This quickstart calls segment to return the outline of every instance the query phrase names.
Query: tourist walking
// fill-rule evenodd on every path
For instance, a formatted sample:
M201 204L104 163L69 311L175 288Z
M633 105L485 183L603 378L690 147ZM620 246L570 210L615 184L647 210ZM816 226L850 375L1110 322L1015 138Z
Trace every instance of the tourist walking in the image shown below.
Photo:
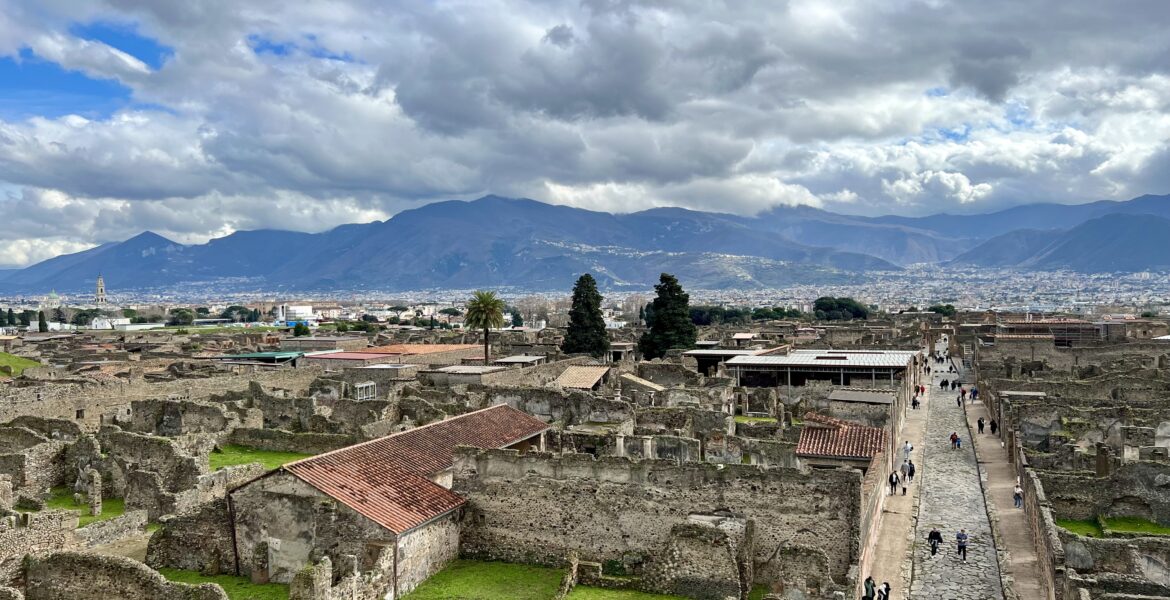
M902 491L902 495L906 495L907 488L909 476L909 461L904 461L899 469L899 474L901 482Z
M914 448L912 444L907 440L906 440L902 449L904 457L903 459L908 461L911 457L912 452Z
M1019 484L1017 483L1014 488L1013 495L1014 504L1015 508L1020 509L1022 508L1023 498L1023 491Z
M956 396L956 405L961 408L963 404L963 400L961 396Z
M943 538L940 531L935 527L933 527L927 537L928 544L929 544L932 556L935 556L940 546L943 542Z
M978 389L974 386L973 386L970 391L970 395L973 402L977 401L978 393Z
M983 418L984 417L980 417L977 421L977 429L979 434L984 434L985 422Z
M890 600L890 594L891 588L888 582L883 582L878 590L878 594L877 598L880 600Z
M867 576L863 585L863 593L862 600L875 600L876 586L874 581L871 576Z
M889 476L888 480L890 487L890 495L895 495L897 491L899 480L898 471L892 471Z
M965 562L967 559L967 548L969 537L965 529L961 529L956 536L957 546L957 554L961 556Z
M908 472L907 476L910 483L914 483L913 482L916 472L916 467L911 459L910 459L908 467Z
M996 421L997 420L992 419L989 424L990 429L990 433L993 435L997 435L998 425Z
M960 387L960 394L963 400L965 400L967 396L967 392L966 388L962 387Z
M951 446L952 450L956 449L957 440L959 439L957 433L958 432L952 432L949 439L950 439Z
M947 379L943 379L940 383L940 389L945 390L947 389L949 383Z

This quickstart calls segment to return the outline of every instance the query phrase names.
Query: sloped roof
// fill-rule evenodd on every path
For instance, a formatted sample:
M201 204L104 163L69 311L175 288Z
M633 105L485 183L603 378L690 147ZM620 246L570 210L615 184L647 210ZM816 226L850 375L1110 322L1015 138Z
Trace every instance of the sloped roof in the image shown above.
M661 385L645 379L641 378L629 373L626 373L620 376L622 380L657 392L667 389Z
M886 442L886 434L885 430L810 412L803 416L807 424L802 428L796 450L798 456L856 459L870 460L884 449Z
M828 399L832 401L854 402L876 404L892 404L896 393L892 390L859 389L853 388L840 388L834 390L829 394Z
M610 367L604 366L590 366L574 365L566 368L557 379L555 383L566 388L591 389L603 377L608 373Z
M490 448L502 448L539 434L550 427L542 421L504 404L492 407L287 464L282 469L395 533L405 532L462 505L466 500L428 478L452 466L454 447L462 445Z

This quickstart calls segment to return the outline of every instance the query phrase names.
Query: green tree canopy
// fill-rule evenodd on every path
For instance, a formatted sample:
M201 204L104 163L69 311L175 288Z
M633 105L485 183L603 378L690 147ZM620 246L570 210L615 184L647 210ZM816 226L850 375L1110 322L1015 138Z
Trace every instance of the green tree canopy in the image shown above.
M250 321L252 314L252 310L240 305L232 305L223 310L220 315L220 318L227 319L237 322Z
M676 277L663 272L660 277L660 283L655 286L657 296L647 310L648 316L653 315L650 330L644 333L639 343L643 355L648 359L663 357L668 350L693 348L697 334L695 324L691 320L689 305L689 295L684 292Z
M47 319L44 311L40 311L37 313L38 327L38 331L43 333L44 332L48 332L49 330Z
M844 297L837 298L826 296L817 299L814 303L814 316L819 320L837 320L868 319L869 309L852 298Z
M493 292L487 291L475 291L466 306L465 325L470 328L483 329L484 335L484 364L490 363L490 348L489 339L490 329L503 327L504 321L504 312L505 302Z
M441 314L449 316L460 316L464 313L457 308L452 307L448 307L437 311Z
M195 314L190 308L174 308L169 311L170 317L169 324L175 326L184 326L193 324Z
M950 304L937 304L929 307L927 310L947 317L953 317L957 312L955 307Z
M579 278L574 286L567 330L561 349L568 354L589 354L598 358L605 356L609 352L610 344L601 308L602 297L598 291L595 279L588 272Z
M511 321L513 327L524 327L524 322L523 318L521 314L518 310L514 310L511 314Z
M306 336L310 335L311 331L308 325L303 322L297 322L293 329L293 333L294 337L299 337Z

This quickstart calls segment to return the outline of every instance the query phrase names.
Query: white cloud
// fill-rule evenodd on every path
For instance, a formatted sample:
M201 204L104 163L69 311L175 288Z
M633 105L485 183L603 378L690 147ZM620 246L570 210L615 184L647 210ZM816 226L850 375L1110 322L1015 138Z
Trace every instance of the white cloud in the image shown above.
M0 56L17 57L23 52L97 78L117 80L151 108L129 108L106 118L71 116L0 122L0 190L22 189L0 203L22 214L0 228L10 263L37 254L18 245L34 238L79 247L152 229L186 242L241 229L267 227L319 230L347 221L379 219L423 202L498 193L617 212L667 205L750 214L781 204L801 203L866 214L993 210L1021 201L1083 201L1167 192L1160 171L1170 150L1170 43L1164 34L1170 3L1142 0L1125 11L1091 0L954 2L794 0L790 2L538 2L531 0L449 0L412 4L351 0L326 6L277 0L131 3L111 0L0 0ZM73 34L75 23L129 23L174 51L157 71L123 50Z

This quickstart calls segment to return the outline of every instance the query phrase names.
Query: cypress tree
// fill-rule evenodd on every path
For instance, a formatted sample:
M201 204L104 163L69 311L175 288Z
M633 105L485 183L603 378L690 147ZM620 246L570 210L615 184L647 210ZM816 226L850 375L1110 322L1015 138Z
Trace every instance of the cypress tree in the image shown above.
M44 311L39 311L37 316L38 320L38 332L45 332L49 331L47 320Z
M601 309L602 298L597 289L596 282L590 274L586 273L579 278L574 287L567 331L562 347L563 351L568 354L586 353L599 358L604 356L609 352L610 344Z
M17 320L15 316L14 312L10 307L7 311L7 321L10 326L14 326L17 324Z
M0 326L8 326L9 324L7 313L0 309Z
M643 334L639 344L643 356L648 359L659 358L665 355L668 350L693 348L697 334L696 328L690 316L689 295L684 292L676 277L666 273L660 275L660 283L655 286L657 296L646 311L651 321L650 330Z

